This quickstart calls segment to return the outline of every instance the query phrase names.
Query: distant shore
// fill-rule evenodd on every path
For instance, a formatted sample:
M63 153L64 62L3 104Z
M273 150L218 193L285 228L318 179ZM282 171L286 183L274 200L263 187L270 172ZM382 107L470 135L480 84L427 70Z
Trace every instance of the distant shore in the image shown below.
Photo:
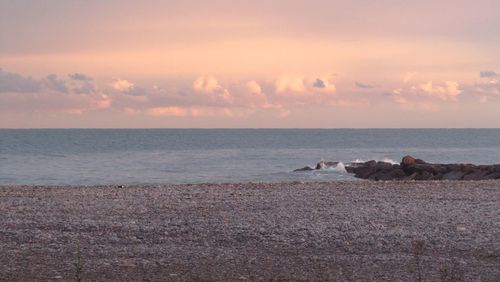
M499 281L500 274L500 180L485 181L358 181L307 183L298 182L286 183L203 184L189 185L126 185L77 187L15 186L0 185L0 281L60 280L65 281L114 281L265 280L334 280L338 281L377 280L428 281Z

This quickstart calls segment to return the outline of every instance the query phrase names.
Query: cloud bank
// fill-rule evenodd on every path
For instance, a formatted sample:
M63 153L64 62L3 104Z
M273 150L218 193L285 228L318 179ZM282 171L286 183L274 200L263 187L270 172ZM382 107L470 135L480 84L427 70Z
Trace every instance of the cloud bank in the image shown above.
M448 104L457 104L472 100L478 103L488 103L500 95L500 84L496 78L497 73L481 71L481 80L471 84L452 80L434 81L423 81L414 73L403 73L399 81L387 82L385 87L357 81L353 84L338 79L337 75L299 74L285 74L270 80L245 79L241 80L223 81L212 75L203 75L184 80L157 81L153 84L139 83L131 79L111 77L95 79L89 75L77 72L62 76L52 74L39 78L0 70L0 108L3 112L83 115L94 112L112 112L127 116L175 119L198 118L213 118L217 117L235 119L264 115L279 119L288 117L304 109L315 109L366 108L373 104L393 104L403 110L422 111L436 111Z

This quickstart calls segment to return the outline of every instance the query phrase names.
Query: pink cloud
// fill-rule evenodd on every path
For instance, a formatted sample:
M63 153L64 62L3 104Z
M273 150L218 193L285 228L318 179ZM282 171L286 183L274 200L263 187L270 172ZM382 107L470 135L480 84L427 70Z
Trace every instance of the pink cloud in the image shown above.
M168 116L183 117L188 115L189 114L189 110L185 108L179 107L156 107L147 110L147 114L153 116Z
M438 85L435 84L431 81L427 82L427 83L419 85L419 89L429 96L429 97L439 99L445 101L456 101L462 92L460 89L459 83L454 81L446 81Z
M124 79L116 78L115 78L111 85L113 88L119 91L124 91L132 89L134 87L134 83L132 83Z
M215 77L211 76L201 76L196 79L193 83L193 88L196 92L205 94L210 96L212 99L222 101L228 103L232 103L233 99L232 95L231 95L227 89L221 86Z

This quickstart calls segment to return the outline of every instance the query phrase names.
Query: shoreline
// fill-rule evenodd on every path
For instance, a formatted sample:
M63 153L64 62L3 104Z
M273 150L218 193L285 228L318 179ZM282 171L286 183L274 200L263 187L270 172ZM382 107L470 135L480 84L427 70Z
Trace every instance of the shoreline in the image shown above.
M419 276L424 280L456 279L494 281L500 277L500 180L472 181L382 181L344 180L322 182L166 184L68 186L0 185L0 248L3 254L0 258L0 280L112 280L171 280L175 281L198 280L397 280L417 281Z
M331 184L335 185L340 184L363 183L404 183L408 184L417 183L425 184L440 183L500 183L500 179L468 180L417 180L413 179L403 180L376 180L357 178L351 178L353 179L331 180L296 180L284 181L262 182L252 181L230 182L176 183L169 183L165 182L161 183L128 183L92 184L14 184L0 184L0 189L23 188L57 188L61 189L76 188L91 188L125 188L129 187L146 188L168 188L183 187L204 186L209 187L214 186L231 187L237 186L256 185L270 186L283 185L302 185L309 184L318 185Z

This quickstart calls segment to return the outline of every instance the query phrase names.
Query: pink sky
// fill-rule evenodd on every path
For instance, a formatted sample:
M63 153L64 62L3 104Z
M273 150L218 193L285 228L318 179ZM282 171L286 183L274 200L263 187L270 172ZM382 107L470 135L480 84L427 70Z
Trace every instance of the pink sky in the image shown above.
M306 1L244 1L240 0L194 1L21 1L0 0L0 127L14 128L59 127L308 127L316 128L353 127L500 127L500 2L496 0L461 1L398 1L394 0Z

